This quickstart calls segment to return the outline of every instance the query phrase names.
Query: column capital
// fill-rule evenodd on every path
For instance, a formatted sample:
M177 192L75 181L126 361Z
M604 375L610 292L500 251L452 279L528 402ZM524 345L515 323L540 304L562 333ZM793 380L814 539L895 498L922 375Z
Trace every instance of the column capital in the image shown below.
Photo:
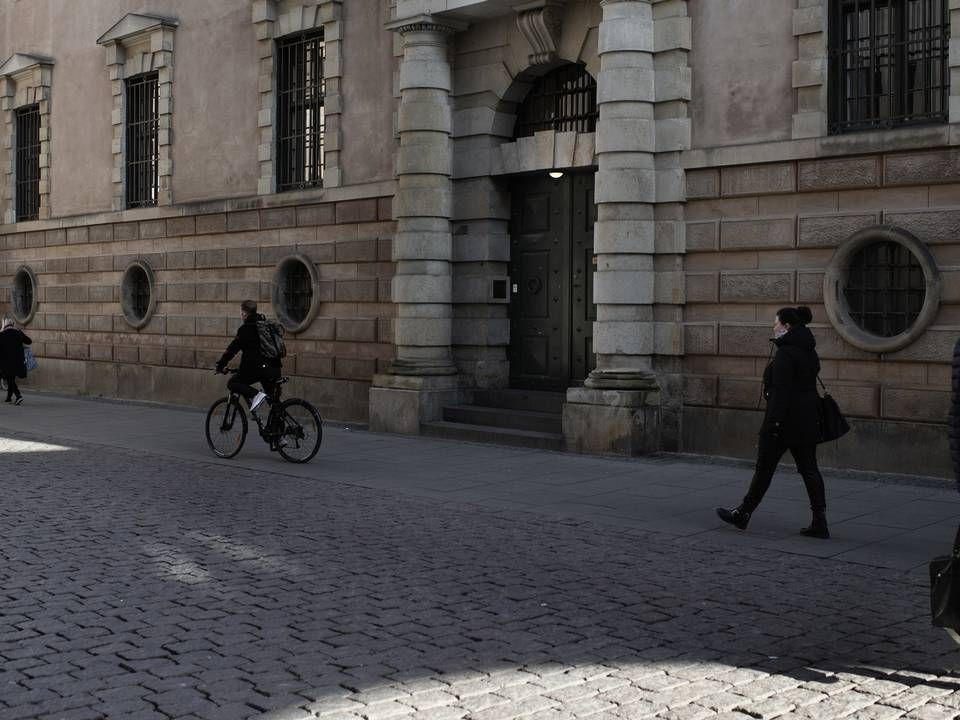
M434 33L451 36L456 33L467 29L468 23L457 21L447 18L437 18L431 15L418 15L392 21L386 25L386 29L405 35L409 33L424 32Z

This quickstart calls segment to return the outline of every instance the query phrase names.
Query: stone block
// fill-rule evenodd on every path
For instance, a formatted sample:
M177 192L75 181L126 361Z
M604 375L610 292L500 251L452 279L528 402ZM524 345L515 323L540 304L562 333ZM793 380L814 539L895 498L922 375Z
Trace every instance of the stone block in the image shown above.
M298 353L296 359L296 369L298 374L316 377L334 377L334 358L317 354L309 353Z
M104 272L113 270L113 257L110 255L101 255L99 256L94 256L89 258L88 264L90 272Z
M114 230L113 225L106 224L104 225L96 225L88 227L88 239L90 243L108 243L114 241Z
M686 223L686 249L688 252L693 251L715 251L719 249L720 221L708 221L706 222L690 222Z
M746 166L736 166L723 168L721 172L721 192L723 196L757 195L794 192L796 188L796 169L793 162Z
M71 228L67 229L66 241L68 245L88 243L89 239L89 231L87 227L78 227L76 228Z
M67 343L66 354L67 358L77 360L85 360L89 359L89 347L87 344L71 343Z
M41 231L29 232L24 235L24 246L27 248L36 248L44 246L45 238L45 233Z
M200 215L195 217L196 232L198 235L207 234L220 234L226 232L227 224L226 215L221 212L216 214Z
M895 225L911 232L924 244L960 243L960 210L932 210L916 212L884 212L884 224Z
M884 157L884 181L886 186L899 185L923 185L944 182L960 182L960 150L952 149L944 149L932 152L890 155Z
M114 240L119 241L131 241L139 239L139 224L135 222L129 222L125 223L117 223L113 225L113 230Z
M259 230L259 213L255 210L251 211L232 212L227 215L227 231L231 232L252 231Z
M119 290L116 286L108 285L91 285L89 288L89 302L111 302Z
M66 271L69 273L80 273L88 271L89 263L89 259L86 257L68 257L66 260Z
M336 223L336 205L331 203L317 205L303 206L296 208L297 226L331 225Z
M66 231L61 229L62 230L49 230L44 233L44 246L58 246L66 244Z
M951 362L954 344L960 336L960 332L949 330L927 330L919 339L901 350L884 356L887 360L898 361L913 361L939 363Z
M658 451L661 447L661 401L659 391L634 391L598 390L583 388L571 388L567 393L567 400L563 407L563 426L565 448L571 452L610 454L636 456Z
M336 339L339 341L354 342L376 342L377 338L377 320L374 318L363 318L359 319L340 319L336 320Z
M95 315L89 317L89 329L93 332L112 332L112 317L105 315Z
M227 284L227 301L238 303L248 299L258 300L260 295L260 283L248 281L232 281Z
M834 398L846 416L855 417L875 417L879 415L879 388L875 385L848 385L828 381L828 391Z
M337 242L335 245L335 262L375 262L377 259L377 242L374 238L369 240L363 240L343 242Z
M193 269L195 265L195 251L178 251L176 252L168 252L166 255L166 268L172 270Z
M693 405L712 406L716 404L717 400L717 377L713 376L702 376L684 375L683 380L683 402L687 405Z
M67 287L67 302L71 303L88 302L89 296L89 290L87 285L71 285Z
M767 303L780 302L787 303L793 301L793 272L723 272L720 276L720 287L719 292L721 302L744 303Z
M298 246L298 252L303 254L317 264L327 264L335 262L335 242L324 243Z
M714 303L718 302L719 283L717 273L687 273L685 281L686 291L686 303Z
M819 2L815 5L804 7L800 7L793 11L792 25L792 31L794 36L800 36L823 32L825 23L823 6Z
M392 197L385 197L377 199L377 215L379 221L391 221L393 218Z
M653 270L623 270L621 271L603 271L594 273L594 303L599 304L651 304L654 300L654 294L655 286Z
M203 282L197 284L196 291L196 300L199 302L223 302L227 300L227 284L224 282Z
M720 377L718 381L717 392L717 403L720 407L750 409L758 409L761 405L761 381L754 379L728 378Z
M182 347L166 347L166 363L168 366L181 367L196 367L196 354L194 348Z
M826 77L826 58L812 58L794 61L792 64L792 86L795 88L801 88L824 84Z
M292 207L287 207L283 208L275 208L262 210L260 213L260 224L262 230L292 227L297 226L297 215L296 208Z
M67 331L88 331L88 316L75 314L67 314Z
M769 324L762 325L730 324L721 323L719 327L719 354L731 356L744 356L765 357L769 354L772 330Z
M261 265L270 266L274 266L286 257L297 253L297 248L289 245L281 246L265 246L260 248L260 261Z
M866 157L801 161L799 165L799 190L804 191L819 191L878 187L880 183L880 161L878 156L868 156Z
M196 268L200 269L207 268L219 268L226 267L227 261L227 253L226 249L213 249L211 250L197 250L195 257Z
M816 303L818 304L823 302L823 283L824 273L810 272L798 272L797 281L797 303Z
M884 418L920 421L927 422L945 423L949 412L950 402L950 392L945 390L935 390L919 388L901 388L887 387L882 389L882 414Z
M856 214L852 215L838 215L803 217L799 218L798 248L808 248L837 247L850 236L861 229L878 224L878 216L874 214Z
M153 239L166 237L166 221L162 220L152 220L150 221L144 221L140 223L139 235L141 239Z
M370 381L377 370L376 360L370 359L336 357L334 365L335 377L340 378Z
M191 302L195 301L196 293L196 285L193 283L177 283L166 285L166 300L169 302Z
M652 353L654 348L654 336L652 323L604 321L594 323L594 352L605 354L634 355L643 355Z
M376 280L370 279L364 280L337 280L335 286L335 297L337 302L377 302L377 284Z
M139 348L132 346L116 346L114 349L114 358L116 362L127 363L131 363L135 364L139 362Z
M166 333L172 335L184 335L193 336L197 334L196 329L196 318L193 316L168 316L166 320Z
M842 339L832 327L811 327L817 341L817 350L822 360L842 360L846 359L859 360L867 360L876 359L876 355L855 348Z
M111 362L113 359L113 347L110 345L105 345L91 344L89 347L90 360L105 362Z
M260 265L260 249L257 247L236 247L227 249L227 267L255 267Z
M377 213L377 199L362 199L336 203L336 223L341 224L353 223L376 222L378 218Z
M720 228L720 247L724 250L757 249L792 248L796 245L796 222L794 218L773 218L771 219L743 220L722 220Z
M713 355L717 353L718 346L717 339L717 327L715 323L693 324L684 324L683 334L684 340L684 353L690 355Z
M197 234L197 223L193 216L170 218L166 220L166 235L169 237L177 237L192 236Z
M139 348L139 355L140 363L146 365L154 365L156 366L163 365L165 361L165 349L161 346L150 346L144 345Z
M227 319L222 317L198 317L196 321L196 331L199 336L224 337L228 334L227 323Z

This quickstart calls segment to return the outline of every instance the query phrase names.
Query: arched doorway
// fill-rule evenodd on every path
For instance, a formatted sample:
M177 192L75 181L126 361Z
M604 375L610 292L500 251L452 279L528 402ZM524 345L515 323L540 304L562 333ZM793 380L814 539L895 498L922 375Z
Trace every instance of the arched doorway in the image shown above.
M511 180L510 257L510 342L508 353L512 388L561 390L582 383L595 365L592 343L592 327L597 315L593 299L593 231L596 218L593 168L554 167L551 171L518 176ZM537 132L552 131L556 138L569 133L594 133L597 117L596 84L583 65L570 63L553 70L537 80L518 109L515 139L534 136Z

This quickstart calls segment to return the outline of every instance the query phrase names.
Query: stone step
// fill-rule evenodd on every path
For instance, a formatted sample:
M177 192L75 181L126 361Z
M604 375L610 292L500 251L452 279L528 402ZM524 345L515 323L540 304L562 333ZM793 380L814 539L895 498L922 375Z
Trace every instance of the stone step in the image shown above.
M518 410L476 405L445 406L442 417L446 421L476 425L490 426L503 429L512 429L557 434L562 433L562 416L556 413L538 412L527 410Z
M421 431L424 435L446 439L542 449L561 450L563 446L563 434L498 428L489 426L442 421L422 424Z
M529 390L502 389L500 390L475 390L473 404L485 407L519 410L548 413L561 414L566 395L564 392Z

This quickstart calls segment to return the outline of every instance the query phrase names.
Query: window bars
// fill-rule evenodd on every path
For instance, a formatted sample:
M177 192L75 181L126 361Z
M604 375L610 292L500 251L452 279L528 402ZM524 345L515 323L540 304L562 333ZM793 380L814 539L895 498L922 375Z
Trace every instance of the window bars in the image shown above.
M948 117L949 78L948 55L950 29L947 12L947 0L831 0L829 30L830 83L829 88L830 134L861 130L946 122Z
M596 82L582 64L566 64L552 71L536 81L518 110L515 134L515 138L533 136L535 132L547 130L561 131L594 132L598 115L596 96Z
M39 219L41 173L40 166L40 113L38 103L15 110L15 119L15 209L17 222Z
M287 271L287 277L283 292L285 310L287 314L294 323L300 324L307 318L312 302L313 293L311 276L308 269L302 262L291 263Z
M145 271L141 267L135 266L131 268L131 310L134 316L139 320L143 320L147 315L149 311L151 298L151 288L149 279Z
M906 331L913 325L923 306L926 292L925 276L919 263L907 247L895 242L879 242L867 246L854 256L848 270L848 277L844 292L851 318L860 328L880 337L893 337Z
M125 125L126 147L126 204L127 208L157 206L159 184L159 95L158 74L154 72L135 76L126 80L126 121Z
M277 126L276 130L277 160L277 191L283 191L322 186L324 153L324 97L325 93L324 70L325 49L323 35L321 31L297 35L277 41Z

